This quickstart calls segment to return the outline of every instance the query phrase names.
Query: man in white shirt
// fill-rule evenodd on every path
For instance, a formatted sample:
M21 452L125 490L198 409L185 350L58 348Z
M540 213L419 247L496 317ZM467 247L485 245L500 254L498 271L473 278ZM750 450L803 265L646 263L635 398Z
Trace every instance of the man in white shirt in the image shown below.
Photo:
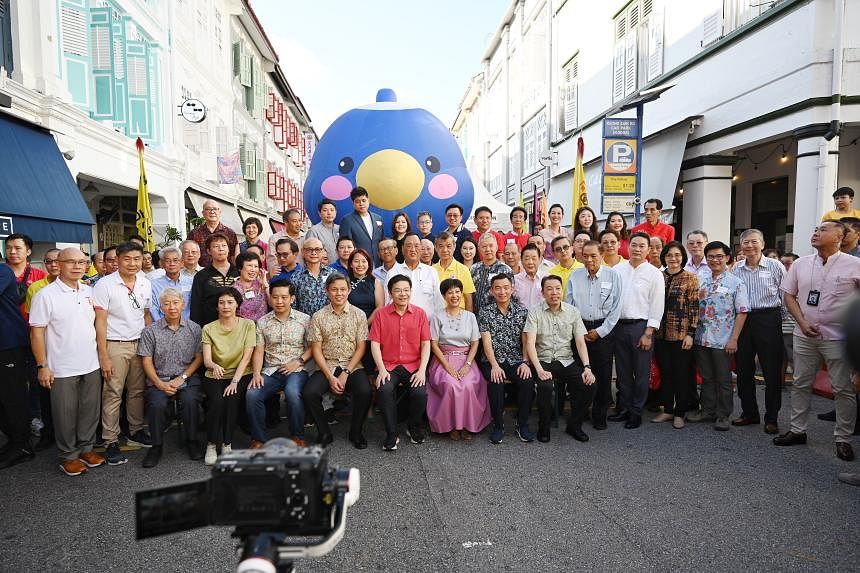
M184 240L179 246L182 256L182 265L181 274L188 277L193 278L197 272L203 268L198 264L201 256L200 246L193 240Z
M80 282L88 266L88 257L77 248L66 248L59 253L60 274L57 280L42 289L35 295L29 317L31 327L31 341L40 385L50 390L55 437L61 460L60 469L69 476L79 475L105 463L105 459L93 451L94 439L100 414L101 379L96 342L95 317L91 287Z
M609 417L610 421L624 421L626 429L634 429L641 425L642 413L648 394L651 354L653 347L653 333L660 327L665 305L665 280L660 270L648 263L647 258L650 248L650 238L645 232L631 234L629 245L629 260L615 266L614 270L620 275L622 282L622 296L620 317L613 333L615 339L614 352L616 363L617 385L620 396L620 409L617 414Z
M389 279L397 275L404 275L409 277L412 282L410 303L424 310L429 319L436 313L442 311L444 304L439 287L439 280L437 271L431 267L420 262L419 255L420 239L418 235L413 233L408 235L404 238L403 247L404 262L395 265L388 273ZM386 281L386 304L392 304L391 295Z
M129 426L129 445L151 446L151 440L144 427L144 408L145 374L136 348L143 328L153 322L149 310L151 299L151 285L149 280L139 275L143 252L139 245L129 242L117 246L118 271L105 277L97 283L93 291L96 320L96 335L99 363L105 381L102 396L102 428L107 460L110 465L120 465L128 461L119 448L119 419L123 390L127 391L127 414Z
M686 245L688 256L688 262L683 269L698 275L700 279L707 278L712 274L705 258L704 248L708 241L708 236L703 230L693 230L687 234L687 240Z

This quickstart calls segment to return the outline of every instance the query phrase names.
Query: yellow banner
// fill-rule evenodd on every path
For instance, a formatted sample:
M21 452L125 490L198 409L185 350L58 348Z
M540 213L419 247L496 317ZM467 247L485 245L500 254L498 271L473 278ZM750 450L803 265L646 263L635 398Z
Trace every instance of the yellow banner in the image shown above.
M140 170L136 215L136 225L138 234L145 239L144 249L149 252L155 251L155 247L152 212L150 204L145 171L143 155L144 151L144 145L141 139L137 137L136 146L139 154Z

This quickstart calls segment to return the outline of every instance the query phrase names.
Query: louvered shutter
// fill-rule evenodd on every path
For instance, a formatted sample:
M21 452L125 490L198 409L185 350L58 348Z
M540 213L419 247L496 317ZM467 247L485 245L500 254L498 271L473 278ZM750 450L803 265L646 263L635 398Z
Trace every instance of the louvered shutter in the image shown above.
M62 53L62 72L73 104L88 112L90 107L89 88L89 52L87 28L87 12L84 0L79 0L72 2L67 0L62 3L60 11L60 41Z
M626 38L624 72L624 96L626 97L636 92L637 88L638 66L637 33L637 29L631 29Z
M111 8L94 8L90 9L89 15L90 47L90 57L92 73L92 84L93 104L90 114L93 119L100 120L113 120L115 107L114 102L115 95L114 80L114 61L113 54L114 44Z
M722 10L717 10L704 18L702 25L702 38L701 45L704 47L718 40L722 34Z
M658 5L651 14L648 25L648 48L647 71L647 81L650 82L663 74L663 39L664 19L662 7Z

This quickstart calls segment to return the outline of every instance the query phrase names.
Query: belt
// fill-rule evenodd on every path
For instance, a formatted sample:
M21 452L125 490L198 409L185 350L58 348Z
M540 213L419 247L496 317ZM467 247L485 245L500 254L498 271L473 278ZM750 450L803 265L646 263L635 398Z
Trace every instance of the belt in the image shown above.
M594 329L599 327L603 324L605 319L599 319L595 320L583 320L584 325L588 329Z
M443 355L450 356L467 356L469 352L465 351L443 351Z
M619 319L617 323L627 325L643 322L647 322L647 319Z
M135 343L139 341L139 339L127 340L107 339L107 342L126 343Z
M764 313L781 311L781 307L768 307L764 308L750 309L747 314L757 314Z

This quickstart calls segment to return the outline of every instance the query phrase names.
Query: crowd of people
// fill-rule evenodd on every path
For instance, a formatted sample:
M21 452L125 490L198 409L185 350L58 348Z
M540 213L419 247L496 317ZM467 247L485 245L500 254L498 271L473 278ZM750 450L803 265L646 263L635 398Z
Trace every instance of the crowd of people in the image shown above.
M505 440L505 402L517 404L513 433L524 442L550 442L553 423L569 407L564 431L579 443L614 421L636 430L649 408L657 413L650 421L682 429L688 422L710 423L716 431L759 424L778 447L806 443L811 387L824 362L834 394L834 435L836 456L852 461L860 377L845 346L844 308L860 291L860 211L852 209L853 190L841 187L834 195L836 210L826 214L810 239L816 254L803 257L766 248L763 232L749 228L739 235L738 252L699 229L676 241L674 227L661 221L662 202L651 198L644 203L645 222L630 229L622 213L610 213L602 230L589 206L575 212L573 228L563 227L564 209L552 204L546 227L529 230L525 208L510 209L511 232L493 230L493 211L481 205L474 212L475 231L464 228L462 206L448 205L444 225L435 226L428 212L418 215L415 231L407 213L396 213L389 231L369 208L368 192L357 186L351 194L354 210L336 223L336 205L325 198L318 206L319 222L302 233L302 212L288 209L283 230L262 241L263 224L254 217L243 222L243 241L222 222L216 201L203 203L204 221L179 245L148 254L137 237L89 257L76 247L46 251L43 271L29 264L33 241L20 233L6 237L6 264L0 266L0 349L6 374L0 389L0 429L9 438L0 455L0 468L33 459L32 430L39 430L38 450L56 444L63 473L77 476L96 466L125 464L129 447L147 447L143 467L158 465L171 416L179 420L189 457L210 464L233 448L237 425L250 436L250 448L262 447L273 419L277 424L283 393L290 436L298 445L333 443L333 407L351 407L348 439L355 448L366 449L365 420L378 410L385 432L382 449L398 449L400 410L409 441L421 445L430 432L467 443L483 431L494 445ZM790 426L781 432L779 417L787 368L792 369ZM763 408L757 401L756 378L760 368L765 388ZM532 431L530 412L537 403L537 431ZM205 420L205 443L197 440L201 420ZM733 377L741 406L735 412Z

